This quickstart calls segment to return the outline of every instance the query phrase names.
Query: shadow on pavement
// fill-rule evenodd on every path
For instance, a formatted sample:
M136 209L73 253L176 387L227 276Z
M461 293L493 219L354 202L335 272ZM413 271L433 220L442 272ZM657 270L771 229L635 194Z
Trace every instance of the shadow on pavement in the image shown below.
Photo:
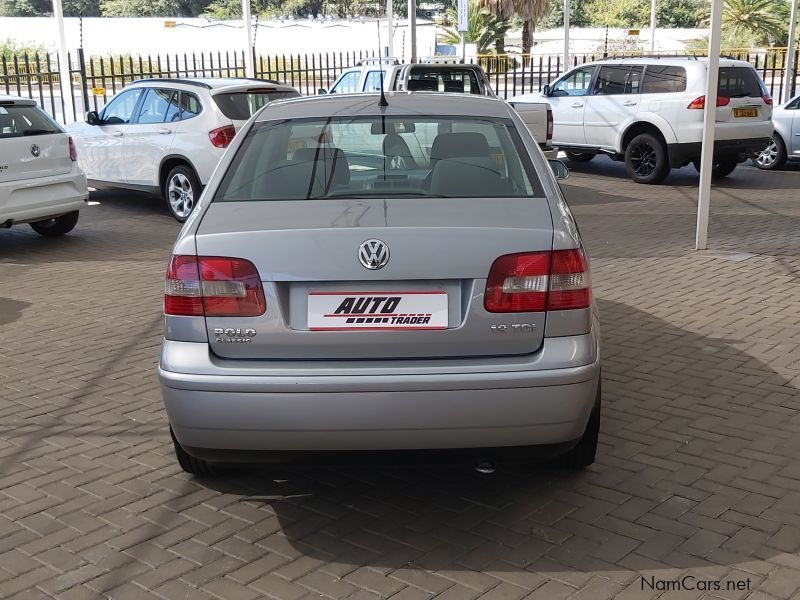
M584 472L564 472L541 466L505 465L492 476L479 475L467 467L307 468L280 467L238 471L202 483L219 492L242 495L241 502L257 505L276 515L279 522L256 543L278 553L286 541L301 555L336 565L330 569L346 573L362 565L403 572L420 571L480 571L518 573L625 571L635 571L739 564L780 554L782 544L771 545L771 537L784 523L799 521L800 501L775 485L775 479L800 456L800 439L797 435L797 390L768 366L734 347L737 340L713 339L685 330L621 302L599 301L604 328L604 413L598 462ZM745 383L733 370L744 364L751 378ZM760 518L754 517L753 496L758 498Z
M19 301L8 298L4 298L0 297L0 326L9 324L19 319L22 315L22 311L32 304L28 302Z

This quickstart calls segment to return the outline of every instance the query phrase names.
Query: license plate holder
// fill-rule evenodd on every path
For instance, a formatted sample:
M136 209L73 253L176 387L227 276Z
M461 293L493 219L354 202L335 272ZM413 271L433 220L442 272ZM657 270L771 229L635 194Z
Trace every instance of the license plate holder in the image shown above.
M447 293L443 291L361 291L357 292L321 291L308 291L307 327L311 331L440 330L448 327L448 308Z
M758 117L758 108L734 108L733 113L734 117L739 118L754 118Z

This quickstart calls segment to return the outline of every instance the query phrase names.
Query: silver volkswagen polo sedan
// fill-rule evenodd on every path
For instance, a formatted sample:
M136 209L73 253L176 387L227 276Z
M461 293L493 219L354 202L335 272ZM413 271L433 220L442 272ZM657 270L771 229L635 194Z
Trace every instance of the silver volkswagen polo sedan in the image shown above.
M387 107L377 94L308 98L270 103L245 126L230 147L175 244L166 275L164 342L158 371L179 463L189 473L210 474L219 463L381 454L385 451L459 452L481 462L505 456L559 457L566 466L586 466L594 461L600 418L599 326L591 292L589 266L576 225L546 159L514 109L500 99L418 93L390 93Z

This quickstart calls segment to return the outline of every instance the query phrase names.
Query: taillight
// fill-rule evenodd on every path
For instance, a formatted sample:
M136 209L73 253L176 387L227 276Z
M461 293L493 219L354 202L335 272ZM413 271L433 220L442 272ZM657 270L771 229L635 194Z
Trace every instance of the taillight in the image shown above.
M77 160L77 150L73 139L71 136L68 137L69 155L71 161L76 162Z
M591 303L591 287L588 263L584 252L580 249L553 251L551 260L548 305L548 310L562 310L588 308Z
M249 317L262 315L266 310L266 303L262 285L256 268L251 262L238 258L177 255L172 255L167 271L165 289L164 314L182 316L236 317Z
M705 109L705 96L700 96L691 102L687 107L689 109ZM730 98L723 96L717 96L716 105L718 107L722 107L727 106L730 102Z
M547 126L546 140L548 144L552 141L554 124L553 114L552 109L548 107L546 112Z
M236 133L234 125L227 125L210 131L208 135L212 145L218 148L226 148L234 138Z
M494 313L539 312L547 310L562 310L588 308L591 303L591 289L588 262L581 249L513 254L502 256L495 260L488 275L483 307L488 311Z
M763 100L766 105L771 106L773 105L773 101L772 97L768 94L764 94L762 97Z

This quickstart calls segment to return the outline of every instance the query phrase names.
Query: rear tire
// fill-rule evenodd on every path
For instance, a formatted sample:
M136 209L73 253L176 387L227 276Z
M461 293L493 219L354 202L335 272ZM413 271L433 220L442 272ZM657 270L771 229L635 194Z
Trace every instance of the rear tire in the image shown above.
M585 163L591 161L596 155L596 154L584 152L577 152L564 150L566 158L572 162Z
M169 209L174 218L181 223L185 222L195 208L202 191L201 186L192 168L187 165L178 165L170 171L164 183L162 193Z
M569 469L582 469L594 463L598 444L601 415L601 385L598 381L598 388L595 402L593 407L583 435L576 446L566 453L556 458L553 462L554 466Z
M211 476L219 473L220 469L216 464L194 457L187 453L177 440L171 427L170 432L172 439L177 460L182 469L186 472L198 476Z
M735 170L738 165L738 158L734 157L733 158L725 157L726 158L714 159L712 165L712 179L721 179L731 174ZM698 159L693 161L693 164L698 173L700 172L700 160Z
M782 168L787 161L787 154L785 145L779 134L774 134L770 143L764 150L756 155L752 160L753 164L758 168L762 170L776 170Z
M650 133L643 133L636 136L630 141L625 150L625 160L626 170L629 176L634 182L644 184L657 184L663 181L669 173L671 168L669 162L666 146L660 138Z
M63 215L49 219L30 223L30 227L36 232L43 236L52 237L61 236L71 231L77 224L79 216L79 211L74 211Z

